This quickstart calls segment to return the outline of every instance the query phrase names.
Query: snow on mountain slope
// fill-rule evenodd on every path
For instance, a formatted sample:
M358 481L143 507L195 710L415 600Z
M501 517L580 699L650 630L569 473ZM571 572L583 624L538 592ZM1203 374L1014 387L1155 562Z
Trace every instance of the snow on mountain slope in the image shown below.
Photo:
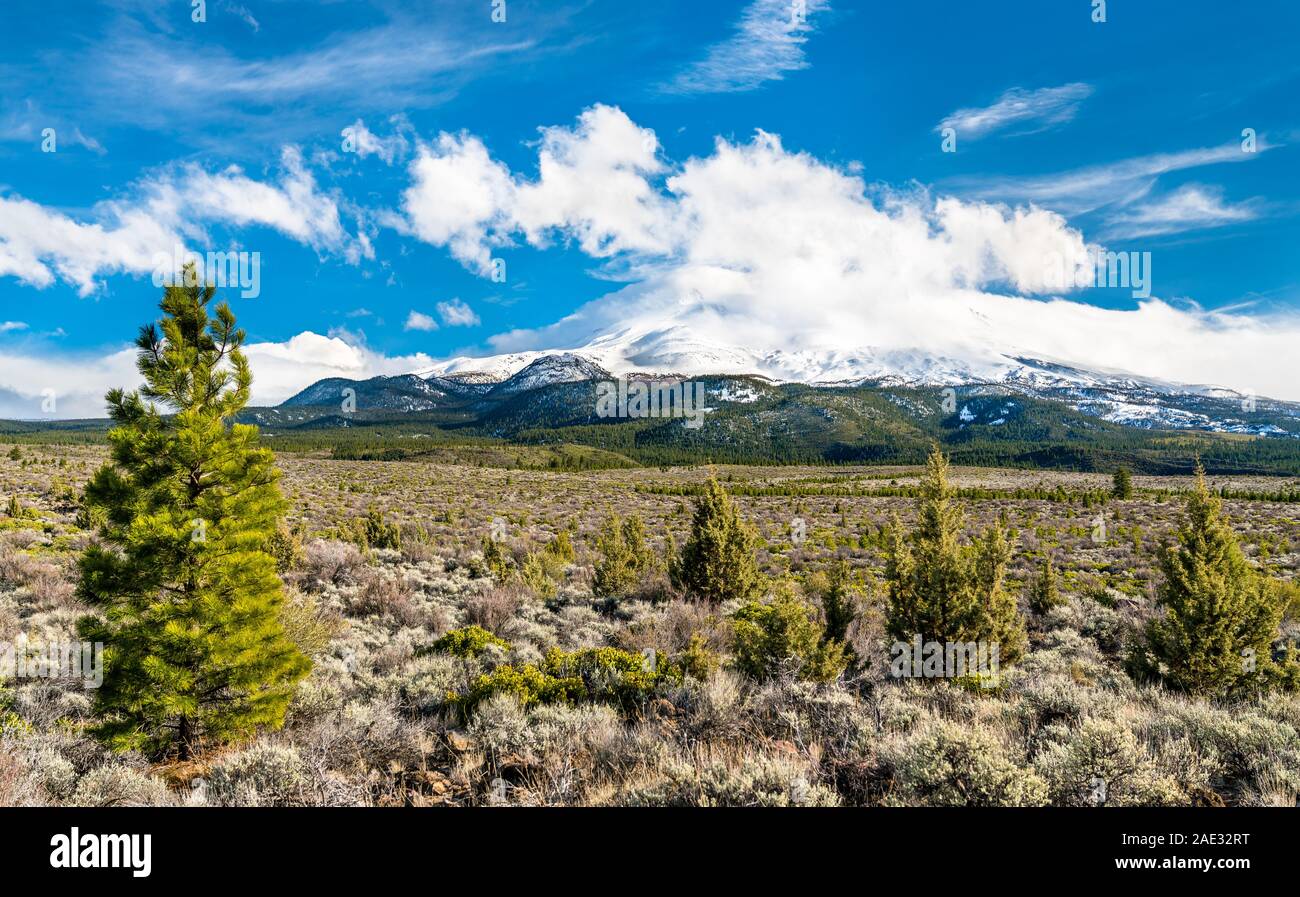
M1300 436L1300 405L1254 398L1216 385L1173 384L1123 371L1099 371L1009 345L997 329L972 309L970 327L922 333L881 322L867 331L846 322L844 327L780 334L779 341L769 333L741 327L721 309L696 300L684 300L675 306L638 309L633 302L626 320L598 323L574 344L480 357L458 356L412 373L427 382L431 392L462 396L510 396L553 384L630 375L661 376L745 375L824 386L926 387L1015 393L1029 397L1061 401L1075 409L1110 422L1144 428L1194 429L1276 436ZM436 400L403 383L397 385L405 404ZM924 345L910 345L917 338L930 341ZM864 333L871 341L856 343Z
M1300 426L1289 426L1300 406L1257 399L1219 386L1173 384L1120 371L1092 371L1065 362L998 350L992 339L964 344L960 353L935 352L925 348L890 348L868 345L854 350L815 345L796 351L731 344L707 338L681 323L669 321L654 326L641 322L618 327L575 347L510 353L480 358L461 356L416 373L445 388L447 377L491 386L497 395L512 394L550 384L631 374L696 376L712 374L757 375L778 382L800 382L826 386L912 386L987 389L1064 402L1077 410L1111 422L1143 428L1195 429L1274 436L1300 436ZM1257 408L1285 413L1282 427L1276 417L1265 420L1253 415Z

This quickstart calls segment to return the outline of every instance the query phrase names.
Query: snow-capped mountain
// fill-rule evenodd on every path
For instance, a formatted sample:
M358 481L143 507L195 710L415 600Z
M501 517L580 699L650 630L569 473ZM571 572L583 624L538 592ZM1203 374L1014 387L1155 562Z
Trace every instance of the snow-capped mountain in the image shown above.
M445 407L446 403L500 400L558 384L577 383L630 374L688 377L759 377L775 384L798 383L827 388L868 386L884 389L908 387L952 388L966 395L1016 395L1062 402L1077 412L1112 423L1144 429L1183 429L1300 438L1300 405L1252 396L1218 386L1173 384L1120 371L1094 371L1060 361L999 349L991 339L938 349L867 346L852 350L811 345L797 351L738 345L704 336L680 321L657 325L631 324L605 332L578 346L552 350L533 350L482 357L461 356L406 375L355 382L335 378L314 384L283 404L293 406L336 404L341 391L351 385L363 407L393 411L425 411Z
M598 379L606 374L757 375L778 382L798 382L822 386L945 387L1008 392L1065 402L1071 408L1113 423L1149 429L1191 429L1274 436L1300 436L1300 405L1267 399L1216 386L1174 384L1121 372L1090 371L1067 363L996 351L981 345L959 357L917 349L862 348L852 352L840 349L789 351L730 345L700 339L681 327L656 328L628 328L604 334L583 345L567 349L519 352L485 357L458 357L414 373L445 389L448 379L488 386L498 395L512 394L554 383Z

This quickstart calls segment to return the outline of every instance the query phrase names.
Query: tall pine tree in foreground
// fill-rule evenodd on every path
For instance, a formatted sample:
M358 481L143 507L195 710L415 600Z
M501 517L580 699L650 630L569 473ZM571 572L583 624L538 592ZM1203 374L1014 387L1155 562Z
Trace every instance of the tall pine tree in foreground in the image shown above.
M970 545L961 543L963 515L953 498L953 490L947 479L948 462L936 445L929 455L923 479L917 529L905 536L897 519L892 526L886 572L888 591L888 632L894 639L910 643L918 634L923 642L986 642L998 644L1000 663L1014 663L1023 653L1027 639L1014 597L1005 588L1005 577L1012 550L1001 524L996 523Z
M137 339L139 370L146 385L138 392L111 391L106 398L115 427L109 434L112 460L95 474L85 490L86 505L104 513L101 541L89 547L81 560L78 596L100 612L79 621L81 638L104 643L105 679L95 698L98 735L114 747L188 759L206 745L247 737L259 727L281 726L294 687L311 664L286 636L279 617L283 595L274 560L265 549L285 508L271 451L259 445L257 427L230 423L248 401L252 374L240 348L245 337L224 302L209 316L212 286L176 286L165 289L160 326L144 325Z
M1148 642L1152 656L1168 685L1201 696L1226 696L1256 687L1279 686L1295 688L1299 671L1292 657L1276 664L1271 657L1271 645L1277 637L1284 606L1279 584L1256 571L1246 559L1221 510L1221 501L1208 490L1203 470L1198 463L1196 487L1187 500L1183 522L1177 534L1177 543L1163 549L1159 561L1164 576L1156 597L1164 615L1149 625Z

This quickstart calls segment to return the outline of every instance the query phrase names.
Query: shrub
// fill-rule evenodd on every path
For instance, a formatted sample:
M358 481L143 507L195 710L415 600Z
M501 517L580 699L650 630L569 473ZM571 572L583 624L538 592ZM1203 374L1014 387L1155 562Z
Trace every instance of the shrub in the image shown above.
M1012 664L1022 655L1027 640L1014 597L1005 591L1004 582L1011 551L1007 535L999 521L971 545L961 545L962 512L954 503L953 490L947 480L947 461L936 445L929 457L923 479L919 527L905 539L897 517L893 523L886 569L888 584L888 632L895 640L907 642L919 636L922 642L990 642L998 645L1000 663Z
M340 629L341 621L334 615L323 611L313 596L291 589L280 609L280 621L287 637L307 656L316 657L325 652L330 642Z
M669 664L662 653L656 653L654 660L614 648L586 648L568 653L555 647L548 651L541 665L501 665L490 673L480 675L463 696L451 696L464 708L470 709L495 694L511 694L525 708L538 704L612 700L626 709L644 702L663 684L680 684L682 677L680 667Z
M578 700L582 695L582 685L577 679L559 681L532 664L519 666L504 664L497 667L490 673L480 675L463 695L449 695L449 700L455 701L466 710L474 708L484 701L496 695L510 695L524 708L540 703Z
M164 782L129 767L118 765L105 765L91 771L82 777L70 801L71 805L83 807L164 806L175 803Z
M714 475L710 475L704 493L697 503L690 533L680 555L670 569L670 577L674 586L707 601L749 600L758 595L762 588L762 581L756 562L757 538L753 530L741 517L733 502Z
M593 592L600 597L615 597L623 595L637 587L654 568L657 560L645 544L644 527L639 517L634 515L622 522L616 514L607 521L595 545L600 556L594 568Z
M557 592L558 585L557 581L561 575L562 566L556 563L554 556L547 555L544 548L542 551L528 553L520 570L520 578L525 586L541 598L552 598Z
M276 807L310 805L309 771L306 764L295 747L266 742L260 742L225 758L212 767L206 782L206 795L209 802L221 806Z
M808 770L792 758L747 754L729 762L722 759L707 759L702 762L670 761L654 780L627 787L615 797L615 803L627 806L700 807L739 807L838 806L839 800L834 791L810 780Z
M1047 786L1034 772L1019 768L1008 756L1003 744L987 729L940 720L927 725L905 742L893 762L893 790L885 802L897 805L968 807L991 806L1039 806L1047 803Z
M446 653L460 657L477 657L490 646L495 646L504 650L509 650L511 646L508 642L494 635L490 632L476 625L472 625L460 629L449 631L433 643L432 650Z
M523 602L523 596L517 587L496 587L482 594L467 598L465 602L465 619L469 623L499 634L506 623L513 618Z
M363 521L363 533L366 546L377 549L384 549L401 550L401 531L399 525L387 523L381 512L375 509L370 509Z
M1132 732L1117 722L1088 718L1078 730L1071 732L1067 743L1050 745L1034 763L1049 785L1053 803L1062 806L1137 806L1186 801L1175 783L1159 780L1154 776L1150 759Z
M1156 597L1164 615L1150 624L1147 631L1151 658L1144 665L1159 664L1164 680L1176 689L1203 696L1231 695L1255 687L1278 685L1293 689L1300 683L1300 667L1289 653L1280 664L1271 659L1271 645L1277 637L1283 611L1282 596L1274 582L1256 572L1247 561L1230 526L1221 514L1221 501L1207 490L1203 469L1198 466L1196 488L1188 498L1176 546L1166 546L1160 555L1163 578ZM1141 670L1144 658L1137 658Z
M704 638L699 633L693 633L680 658L680 665L685 674L702 681L708 679L720 666L721 659L717 653L709 648Z
M316 540L308 544L306 551L306 567L310 580L319 585L329 584L339 585L349 580L363 564L363 558L357 547L351 543L334 540Z
M562 564L573 564L576 559L576 553L568 530L560 530L552 540L547 544L543 550L545 554Z
M487 573L500 585L510 580L512 572L512 559L501 541L493 538L489 535L484 537L482 544L482 562Z
M1032 611L1039 615L1046 615L1054 608L1068 603L1067 599L1061 594L1055 569L1050 556L1045 557L1039 574L1032 580L1029 596L1029 604Z
M846 647L844 642L825 639L822 627L817 623L814 610L796 596L788 584L783 584L768 603L750 602L732 614L734 636L733 651L737 668L754 678L763 679L786 672L793 672L801 677L817 681L829 681L839 676L847 665Z
M267 542L266 551L275 559L278 572L284 574L301 566L305 559L305 553L302 541L301 531L292 529L281 521Z

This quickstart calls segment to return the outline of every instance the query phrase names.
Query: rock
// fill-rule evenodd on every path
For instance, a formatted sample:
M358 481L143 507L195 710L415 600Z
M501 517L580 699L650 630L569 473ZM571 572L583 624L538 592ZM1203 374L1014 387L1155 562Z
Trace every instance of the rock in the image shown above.
M469 737L462 732L455 730L449 730L446 735L448 743L453 750L459 753L463 753L468 751L472 748L472 743Z

